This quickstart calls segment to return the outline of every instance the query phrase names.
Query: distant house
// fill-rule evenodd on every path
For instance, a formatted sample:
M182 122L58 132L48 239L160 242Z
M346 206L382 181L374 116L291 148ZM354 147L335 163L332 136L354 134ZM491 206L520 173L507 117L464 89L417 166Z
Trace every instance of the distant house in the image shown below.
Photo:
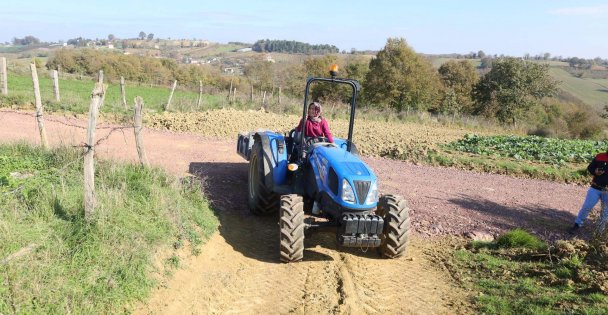
M248 47L246 48L242 48L237 50L237 52L248 52L252 51L252 48Z
M114 45L112 44L108 44L108 49L114 49Z

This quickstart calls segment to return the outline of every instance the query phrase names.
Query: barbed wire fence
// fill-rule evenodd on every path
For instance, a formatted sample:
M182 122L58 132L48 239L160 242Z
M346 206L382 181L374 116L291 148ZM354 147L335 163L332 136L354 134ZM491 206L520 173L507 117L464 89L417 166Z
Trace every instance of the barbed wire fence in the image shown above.
M72 165L79 162L84 162L84 195L85 211L84 215L86 220L93 218L95 211L95 164L94 160L96 148L103 143L109 140L115 132L122 132L126 142L125 129L134 129L135 142L140 164L146 166L148 162L143 144L142 122L143 100L139 95L135 100L133 123L120 125L113 123L106 125L97 126L97 117L105 97L106 87L103 83L103 71L99 73L98 80L91 94L91 102L89 108L89 115L88 124L84 126L82 120L77 119L66 116L45 116L41 99L37 73L35 64L30 65L36 109L35 113L28 112L12 109L0 109L0 113L10 113L35 118L37 123L41 146L46 150L50 149L47 138L47 134L44 121L50 122L74 129L86 130L87 134L85 141L78 144L71 144L72 148L83 148L79 154L54 172L60 176ZM5 58L0 58L0 93L8 95L6 63ZM23 189L23 185L3 193L3 195L16 193ZM97 130L107 130L104 136L96 140L95 135ZM58 84L53 84L54 94L58 98ZM51 134L50 139L57 139L56 135ZM124 84L121 91L124 100ZM65 139L59 139L60 144ZM57 76L54 71L53 77Z

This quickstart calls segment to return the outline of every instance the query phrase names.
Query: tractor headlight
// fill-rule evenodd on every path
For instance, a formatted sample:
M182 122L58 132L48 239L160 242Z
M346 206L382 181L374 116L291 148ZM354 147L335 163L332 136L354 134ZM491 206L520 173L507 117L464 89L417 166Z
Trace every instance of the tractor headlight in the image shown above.
M343 179L342 188L342 200L348 203L354 204L355 202L355 196L354 191L352 187L349 182L345 179Z
M379 199L378 198L378 190L376 181L373 181L369 192L365 202L367 205L376 203Z

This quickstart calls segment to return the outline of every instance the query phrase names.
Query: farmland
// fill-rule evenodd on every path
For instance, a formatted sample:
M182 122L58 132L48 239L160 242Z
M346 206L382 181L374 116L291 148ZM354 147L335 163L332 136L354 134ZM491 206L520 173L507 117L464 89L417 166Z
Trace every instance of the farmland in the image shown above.
M566 71L560 68L551 67L550 72L557 80L561 81L560 88L576 97L585 103L590 105L599 112L603 110L603 106L608 105L608 79L600 79L578 78L571 75Z
M142 246L147 254L161 245L182 244L182 238L200 244L200 227L205 238L217 223L208 211L213 208L221 221L219 233L215 234L201 256L186 260L184 273L178 270L174 280L160 285L142 312L178 313L202 308L219 312L259 311L275 306L278 312L359 312L404 313L412 307L438 313L468 310L467 301L476 301L478 310L494 313L525 310L532 306L538 312L584 308L601 311L606 304L602 280L573 285L577 272L586 270L575 257L559 263L563 270L530 280L539 269L505 261L513 258L500 251L486 252L490 247L465 251L465 245L442 244L439 236L460 236L479 229L496 236L510 229L524 227L550 241L561 238L579 204L572 196L583 194L583 187L562 184L587 182L584 167L593 154L605 149L604 142L550 139L524 136L523 129L500 127L481 118L445 116L423 112L395 112L363 107L357 113L354 141L365 160L379 176L382 192L405 195L412 210L412 223L416 237L406 260L380 261L371 253L339 252L333 239L322 236L307 238L307 260L297 265L276 265L276 218L253 218L246 213L247 164L233 152L237 133L263 129L286 133L298 123L302 100L285 98L281 106L273 99L263 106L259 100L250 103L246 96L229 102L224 91L205 90L202 107L195 107L198 93L178 88L171 109L163 111L169 88L127 84L127 100L142 94L146 103L145 134L152 163L182 175L186 171L199 178L201 186L185 193L163 173L132 166L118 167L101 163L101 198L107 200L100 226L90 229L78 220L80 197L78 167L69 170L69 176L44 184L40 209L54 202L41 225L47 235L61 234L75 254L70 268L79 267L81 243L90 248L94 239L117 234L125 238L104 240L125 249L124 241L132 238L152 240ZM47 281L61 292L78 291L77 281L61 282L63 272L90 279L76 309L59 293L43 288L46 311L122 311L126 302L144 298L153 284L138 273L119 270L98 277L86 269L49 269L43 262L33 281L41 281L46 271L56 276ZM42 78L43 98L55 143L65 143L70 125L60 124L75 113L86 113L92 82L88 80L61 79L62 102L52 102L50 79ZM3 165L30 168L45 181L59 166L45 160L59 160L36 150L33 154L45 158L32 160L20 151L8 148ZM4 272L18 281L17 308L27 311L28 290L23 276L30 263L46 253L53 259L63 253L44 240L44 249ZM1 98L1 107L31 110L31 81L27 75L10 75L11 96ZM129 125L130 105L125 109L120 102L118 85L110 82L102 111L104 123ZM109 133L97 152L100 156L130 160L135 156L129 135ZM335 136L346 138L348 125L345 105L326 103L323 111ZM15 138L15 129L33 130L33 119L9 109L0 133L7 139ZM11 234L11 247L2 250L4 256L42 237L20 225L27 237L22 239ZM148 211L171 222L162 221L164 235L138 234L140 229L153 234L156 220L143 217L124 217ZM8 167L0 178L0 187L10 192L29 180L15 179ZM149 266L149 257L126 253L137 258L137 272ZM101 262L111 250L86 252ZM531 300L517 300L514 292L533 292ZM164 263L174 268L181 265L180 258L174 255ZM0 290L2 301L14 299L13 293ZM137 229L132 237L132 231L110 230L123 225ZM480 172L556 181L552 182L500 176ZM457 280L469 293L449 286ZM591 294L567 291L572 289L596 290ZM449 274L430 265L454 268ZM191 212L209 215L206 223ZM541 268L552 269L551 255ZM28 194L14 199L33 203ZM512 300L518 301L513 309L504 305ZM119 260L115 267L124 269L125 260ZM495 272L505 275L492 283ZM402 288L415 288L420 296ZM399 293L386 298L386 290ZM513 280L510 272L522 272ZM10 312L8 302L0 310ZM481 271L479 282L471 279ZM555 294L555 298L542 298L547 294ZM533 255L546 255L543 249ZM17 133L18 138L32 136ZM57 226L66 230L51 230Z

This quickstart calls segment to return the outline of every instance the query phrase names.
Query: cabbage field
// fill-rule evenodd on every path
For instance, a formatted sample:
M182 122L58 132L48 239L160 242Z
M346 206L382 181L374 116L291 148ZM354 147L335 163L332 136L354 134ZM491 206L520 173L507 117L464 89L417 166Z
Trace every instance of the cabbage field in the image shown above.
M467 134L461 139L450 143L446 147L456 150L485 156L502 157L512 158L518 160L526 160L545 163L557 166L561 166L567 163L588 163L598 152L602 152L608 150L608 141L578 140L547 138L536 136L515 136L511 135L483 136Z

